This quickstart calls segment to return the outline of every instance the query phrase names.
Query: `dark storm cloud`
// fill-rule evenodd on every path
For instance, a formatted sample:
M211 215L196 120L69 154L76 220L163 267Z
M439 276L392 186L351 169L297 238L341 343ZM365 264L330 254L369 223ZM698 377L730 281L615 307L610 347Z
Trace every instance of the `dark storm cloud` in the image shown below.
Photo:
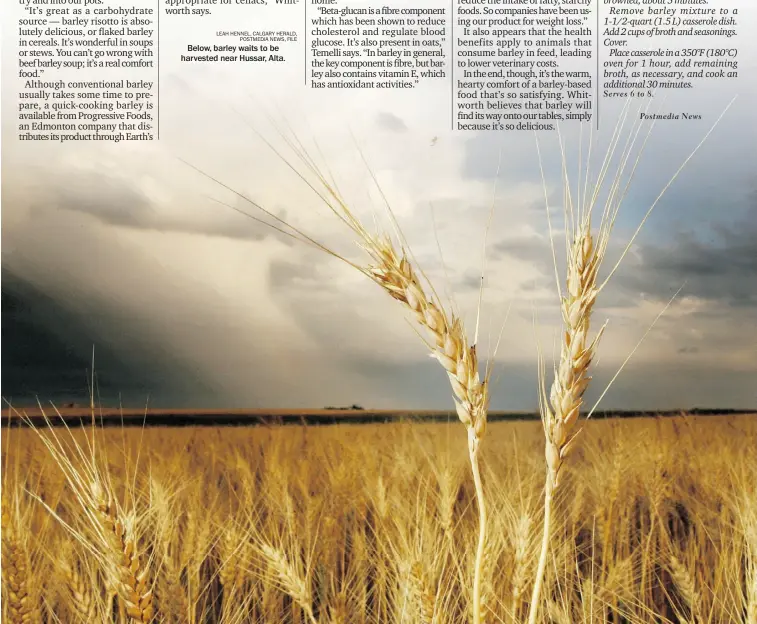
M671 289L676 289L686 281L685 294L735 307L757 307L757 201L742 220L730 226L721 224L711 228L708 236L691 232L677 233L667 246L648 245L641 248L638 259L618 277L620 287L633 292L641 292L664 298Z
M380 112L376 117L376 124L381 128L392 132L403 133L408 130L407 126L403 120L393 113L387 112Z
M202 208L203 219L169 214L156 205L138 189L119 180L101 175L88 174L70 178L49 191L52 196L51 202L56 208L86 214L105 224L136 229L195 234L247 240L261 240L269 236L275 236L288 244L292 240L245 214L275 223L273 219L267 218L253 205L239 197L223 202L210 198L204 198L206 206ZM286 220L286 213L279 210L277 217Z
M3 398L19 405L33 405L37 398L44 404L51 400L59 407L66 402L89 403L88 379L94 347L97 396L107 403L117 406L119 398L129 405L138 406L149 401L154 406L190 405L199 396L212 394L212 389L155 342L144 340L146 328L136 321L126 318L107 303L88 298L85 315L72 307L58 294L41 290L4 266L2 270L2 386ZM102 338L103 330L106 335L131 337L132 348L111 344Z

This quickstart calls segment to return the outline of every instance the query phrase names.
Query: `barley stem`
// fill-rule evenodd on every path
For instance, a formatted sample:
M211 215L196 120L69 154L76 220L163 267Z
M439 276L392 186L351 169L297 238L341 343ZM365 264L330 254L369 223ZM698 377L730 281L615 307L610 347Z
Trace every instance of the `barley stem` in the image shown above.
M478 457L481 440L477 438L473 429L469 429L469 456L474 480L479 516L479 529L478 542L474 570L473 605L473 624L481 624L481 594L482 574L485 549L487 518L485 501L479 467Z
M547 561L550 535L551 521L551 506L554 487L551 475L548 470L545 485L544 514L543 523L543 532L541 550L537 568L535 583L533 589L530 606L528 624L535 624L537 621L539 606L540 595Z

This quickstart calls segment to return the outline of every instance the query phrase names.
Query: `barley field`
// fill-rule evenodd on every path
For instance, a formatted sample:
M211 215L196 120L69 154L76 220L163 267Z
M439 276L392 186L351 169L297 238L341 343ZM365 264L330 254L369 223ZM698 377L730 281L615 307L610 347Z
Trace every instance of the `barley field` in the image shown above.
M319 623L461 624L470 621L472 576L477 547L478 517L466 442L458 424L406 423L363 425L199 428L17 429L3 431L2 551L3 622ZM557 624L619 622L757 623L757 419L753 416L681 417L587 421L579 447L567 458L553 505L553 518L538 621ZM479 459L489 514L481 578L482 620L488 623L526 622L540 547L544 504L544 433L538 422L491 423Z
M203 171L196 171L252 206L251 218L354 269L395 300L447 377L457 416L455 422L225 428L52 428L6 432L3 442L3 615L6 622L342 624L757 623L757 419L753 416L681 416L614 420L579 417L593 410L680 291L675 293L624 360L594 406L583 403L606 326L592 322L596 305L659 199L681 170L676 172L621 247L619 257L605 263L615 223L635 169L634 144L647 142L638 125L621 141L622 118L595 180L571 187L564 147L560 143L564 180L561 235L565 249L557 251L549 205L546 211L560 323L559 356L550 375L539 347L539 421L489 423L491 375L500 340L484 361L478 352L488 226L484 230L476 322L467 325L453 300L443 299L416 260L388 202L385 228L369 229L298 141L282 136L294 156L291 162L273 150L310 188L362 250L360 259L349 258ZM607 174L617 156L617 173Z

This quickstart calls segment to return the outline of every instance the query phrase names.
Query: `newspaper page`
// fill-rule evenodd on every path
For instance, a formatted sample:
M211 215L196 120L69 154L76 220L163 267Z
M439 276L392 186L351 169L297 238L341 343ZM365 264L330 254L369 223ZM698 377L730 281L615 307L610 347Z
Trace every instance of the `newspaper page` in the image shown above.
M2 223L2 622L338 624L757 623L757 3L753 0L5 0L2 7Z

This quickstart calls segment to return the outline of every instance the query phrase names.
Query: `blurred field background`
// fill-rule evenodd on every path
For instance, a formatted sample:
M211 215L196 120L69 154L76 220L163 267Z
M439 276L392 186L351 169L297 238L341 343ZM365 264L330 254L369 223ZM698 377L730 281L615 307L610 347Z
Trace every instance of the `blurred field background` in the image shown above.
M322 426L97 428L93 451L91 428L42 430L41 434L64 445L75 463L88 464L93 457L129 522L122 533L134 536L131 558L139 560L156 622L207 623L396 623L461 624L468 621L477 518L465 440L458 424L406 423ZM680 417L589 420L582 441L570 459L554 510L554 528L540 620L557 624L619 622L757 623L757 418L753 415ZM87 517L52 457L33 430L3 430L3 622L133 622L90 541ZM544 469L544 438L540 422L492 422L482 457L483 481L491 509L483 592L487 623L525 621L540 539ZM72 435L85 455L77 459Z

